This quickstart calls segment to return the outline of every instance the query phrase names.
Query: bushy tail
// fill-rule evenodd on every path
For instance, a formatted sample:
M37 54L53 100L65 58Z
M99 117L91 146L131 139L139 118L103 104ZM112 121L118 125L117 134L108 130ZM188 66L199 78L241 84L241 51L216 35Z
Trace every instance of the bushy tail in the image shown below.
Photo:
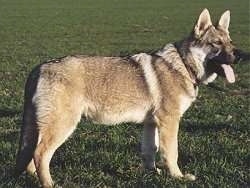
M15 172L17 176L21 174L24 170L25 171L32 158L38 142L38 133L36 115L36 109L32 101L32 99L36 91L39 76L40 68L41 64L31 71L30 75L29 75L25 86L24 105L23 122L22 126L21 131L19 146L19 150L17 154L16 163L16 167Z
M38 140L38 133L35 116L35 111L32 107L32 105L27 105L27 103L26 102L24 111L23 124L21 130L20 140L19 145L19 150L17 154L16 163L16 167L15 172L16 176L18 176L25 171L28 165L32 159Z
M23 173L26 169L28 165L32 158L32 148L27 148L29 147L25 148L19 151L17 156L16 165L15 172L15 176L18 176Z

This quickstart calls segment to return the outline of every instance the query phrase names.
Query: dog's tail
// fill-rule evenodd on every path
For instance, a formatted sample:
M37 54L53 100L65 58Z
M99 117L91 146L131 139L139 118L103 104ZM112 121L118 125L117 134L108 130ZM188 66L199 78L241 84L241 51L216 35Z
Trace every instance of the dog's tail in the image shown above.
M28 165L31 161L38 141L38 131L37 129L35 117L33 113L34 113L32 106L29 106L27 110L26 104L25 107L23 118L23 125L22 125L20 138L19 145L19 149L17 154L16 163L15 175L18 176L25 171Z
M19 144L19 148L16 159L15 175L18 176L25 171L28 165L31 161L33 157L34 152L38 143L38 131L36 115L36 110L34 105L32 102L32 98L34 95L36 90L38 79L37 75L37 71L39 71L39 66L32 71L27 80L25 88L24 105L23 121L21 129L20 139Z

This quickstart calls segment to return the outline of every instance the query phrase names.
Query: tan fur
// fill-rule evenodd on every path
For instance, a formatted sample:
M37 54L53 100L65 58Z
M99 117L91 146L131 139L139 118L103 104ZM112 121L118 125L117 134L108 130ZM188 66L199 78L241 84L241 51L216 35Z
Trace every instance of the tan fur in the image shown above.
M70 56L45 63L35 68L28 78L25 91L24 124L22 129L19 152L17 159L17 171L22 172L26 167L29 172L34 173L35 169L43 187L51 187L53 183L49 170L49 163L56 149L69 137L76 127L82 116L95 122L105 124L118 124L124 122L144 123L142 150L144 168L156 170L154 154L160 149L162 160L173 177L195 180L194 176L189 174L183 175L177 164L178 156L178 142L177 138L180 118L195 99L197 95L196 78L201 82L211 79L211 74L207 74L206 67L199 53L207 55L211 50L206 44L206 40L214 39L214 33L219 32L213 27L207 32L201 26L209 27L211 22L200 24L206 20L210 21L209 13L206 9L201 15L194 30L197 35L206 35L201 39L202 44L196 44L198 39L194 38L185 40L175 45L171 44L166 45L163 49L152 55L143 53L134 55L130 58L108 57Z

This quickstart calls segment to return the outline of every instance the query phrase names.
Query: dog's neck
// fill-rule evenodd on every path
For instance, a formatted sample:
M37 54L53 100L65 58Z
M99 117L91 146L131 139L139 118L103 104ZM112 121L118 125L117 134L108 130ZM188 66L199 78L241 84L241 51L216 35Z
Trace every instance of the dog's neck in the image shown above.
M162 49L155 53L154 54L163 58L168 64L171 68L179 72L184 76L190 80L195 86L198 84L196 77L196 71L195 73L192 67L191 67L186 63L184 61L175 45L170 43L171 44L168 44Z
M190 50L190 52L195 62L199 63L197 64L202 64L204 62L207 55L206 54L203 50L203 49L196 47L191 47Z
M200 83L200 81L205 73L204 71L203 64L204 63L206 58L206 54L201 48L195 47L190 47L190 37L179 42L177 42L174 44L177 50L180 55L185 66L188 71L191 78L195 83L196 85Z

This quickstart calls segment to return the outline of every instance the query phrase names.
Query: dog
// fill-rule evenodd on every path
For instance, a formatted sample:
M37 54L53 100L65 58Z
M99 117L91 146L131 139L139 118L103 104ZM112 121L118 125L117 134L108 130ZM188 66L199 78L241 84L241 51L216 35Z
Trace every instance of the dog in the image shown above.
M36 173L43 187L52 187L53 183L49 169L49 163L55 151L74 131L82 116L97 123L114 125L126 122L144 123L141 149L144 169L158 171L155 164L155 153L160 150L162 161L172 177L191 180L197 179L193 174L182 174L177 163L178 157L178 142L177 138L180 120L182 116L196 98L198 93L198 84L207 84L215 80L217 75L223 76L231 83L235 82L234 72L231 66L235 59L234 50L228 31L230 19L230 11L223 13L216 26L212 24L209 11L205 8L199 16L193 30L187 38L172 44L168 44L160 50L153 54L142 53L127 57L92 57L80 55L69 56L52 60L35 67L28 77L25 88L23 122L21 129L20 144L16 164L16 171L19 175L25 170L32 174ZM215 58L217 62L211 61Z
M250 52L247 52L240 49L236 49L234 50L234 54L236 58L235 64L236 63L243 62L247 62L248 61L249 63L250 59Z

